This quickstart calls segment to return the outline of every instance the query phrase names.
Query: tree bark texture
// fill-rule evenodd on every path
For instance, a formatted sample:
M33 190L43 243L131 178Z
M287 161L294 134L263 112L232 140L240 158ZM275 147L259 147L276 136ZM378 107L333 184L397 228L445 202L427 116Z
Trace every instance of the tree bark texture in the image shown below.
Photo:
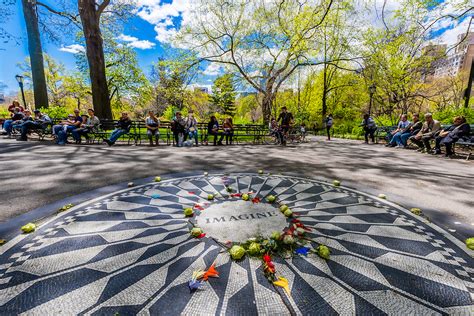
M48 95L44 67L43 54L38 23L38 18L36 10L36 0L22 0L22 4L27 30L28 44L33 84L35 108L48 107Z
M103 46L103 40L100 29L100 13L96 7L96 0L78 0L78 6L86 44L86 54L88 62L90 75L93 105L97 116L102 119L112 119L112 111L110 101L105 69L106 70Z

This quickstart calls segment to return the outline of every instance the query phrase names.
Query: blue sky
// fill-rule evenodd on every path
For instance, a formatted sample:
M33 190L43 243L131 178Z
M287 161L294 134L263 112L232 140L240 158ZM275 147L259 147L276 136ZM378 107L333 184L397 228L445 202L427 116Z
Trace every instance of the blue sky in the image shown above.
M165 54L161 43L166 41L179 26L192 0L138 0L140 10L128 21L124 28L122 37L125 43L133 47L137 53L139 63L145 74L149 74L152 63L157 61L159 57ZM23 62L28 55L26 36L26 28L21 7L21 1L17 1L14 13L4 25L9 32L19 38L19 45L13 42L3 43L0 50L0 83L7 84L6 94L15 93L18 87L14 77L20 72L17 64ZM61 44L54 44L43 38L43 51L50 55L56 60L61 62L69 69L74 69L75 65L74 49L78 49L71 35L71 39L65 39ZM438 40L450 44L454 43L456 35L463 30L467 30L467 18L457 23L448 23L439 26L434 34L438 37ZM200 84L207 85L211 83L212 79L219 71L219 67L212 65L206 69L206 76L200 78ZM398 5L397 1L390 1L394 7ZM55 0L44 0L48 3L54 3Z

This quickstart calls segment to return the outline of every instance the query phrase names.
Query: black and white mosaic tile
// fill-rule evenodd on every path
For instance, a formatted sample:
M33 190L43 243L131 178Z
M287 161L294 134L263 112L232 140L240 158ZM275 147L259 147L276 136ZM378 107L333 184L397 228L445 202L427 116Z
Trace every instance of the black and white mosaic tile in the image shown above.
M31 234L19 236L0 249L0 315L20 314L43 315L94 314L207 315L264 315L397 314L401 315L472 314L474 309L474 260L448 233L401 208L361 193L311 180L292 177L248 174L232 174L180 178L129 188L76 207L55 217ZM183 207L201 205L201 215L223 203L227 209L215 222L217 226L226 219L225 237L230 239L248 229L264 230L274 213L266 206L255 211L267 215L255 216L244 212L240 198L226 192L225 183L233 187L235 193L254 192L253 197L264 199L270 193L289 206L303 223L313 229L308 235L313 241L312 246L322 243L330 247L332 253L329 262L313 255L287 259L275 258L277 273L289 280L291 296L269 283L264 277L261 262L253 258L235 262L213 237L211 227L206 238L196 239L189 236L189 220L183 216ZM187 285L194 270L207 268L214 261L221 278L213 278L195 293L190 294ZM228 222L233 215L236 221L245 220L250 224ZM215 194L214 200L208 201L208 194ZM231 208L232 200L239 207Z

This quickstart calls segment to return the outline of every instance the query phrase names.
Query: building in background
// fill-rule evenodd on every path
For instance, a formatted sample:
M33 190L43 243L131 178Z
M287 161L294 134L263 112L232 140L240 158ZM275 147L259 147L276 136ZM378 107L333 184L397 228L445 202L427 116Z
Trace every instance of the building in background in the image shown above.
M438 63L434 66L434 77L454 76L461 72L469 72L474 56L474 32L469 32L467 35L464 33L458 35L458 41L455 48L453 53L448 55L444 58L440 59Z

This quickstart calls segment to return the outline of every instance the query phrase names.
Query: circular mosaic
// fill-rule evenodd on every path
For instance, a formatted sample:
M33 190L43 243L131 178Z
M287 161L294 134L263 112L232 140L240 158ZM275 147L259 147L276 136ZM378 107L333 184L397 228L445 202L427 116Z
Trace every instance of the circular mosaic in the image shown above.
M473 260L450 235L435 226L399 207L361 193L316 181L292 177L249 174L233 174L178 178L126 189L74 207L43 224L33 233L20 236L0 248L0 315L24 313L43 315L68 314L166 314L171 315L234 314L238 315L379 314L469 314L473 311L474 275ZM310 229L306 234L309 249L322 243L331 249L330 260L325 260L313 253L297 254L291 259L273 257L276 274L288 280L288 292L270 283L264 276L262 260L245 257L242 261L233 261L220 241L244 241L250 236L283 229L292 223L280 213L276 206L263 200L270 194L293 210L296 219ZM210 278L196 291L191 294L188 285L194 271L207 269L213 264L220 278ZM189 232L192 224L201 226L206 237L194 239ZM190 219L183 215L185 207L193 207L196 215ZM253 201L242 201L241 193L252 192ZM227 186L234 188L228 193Z

